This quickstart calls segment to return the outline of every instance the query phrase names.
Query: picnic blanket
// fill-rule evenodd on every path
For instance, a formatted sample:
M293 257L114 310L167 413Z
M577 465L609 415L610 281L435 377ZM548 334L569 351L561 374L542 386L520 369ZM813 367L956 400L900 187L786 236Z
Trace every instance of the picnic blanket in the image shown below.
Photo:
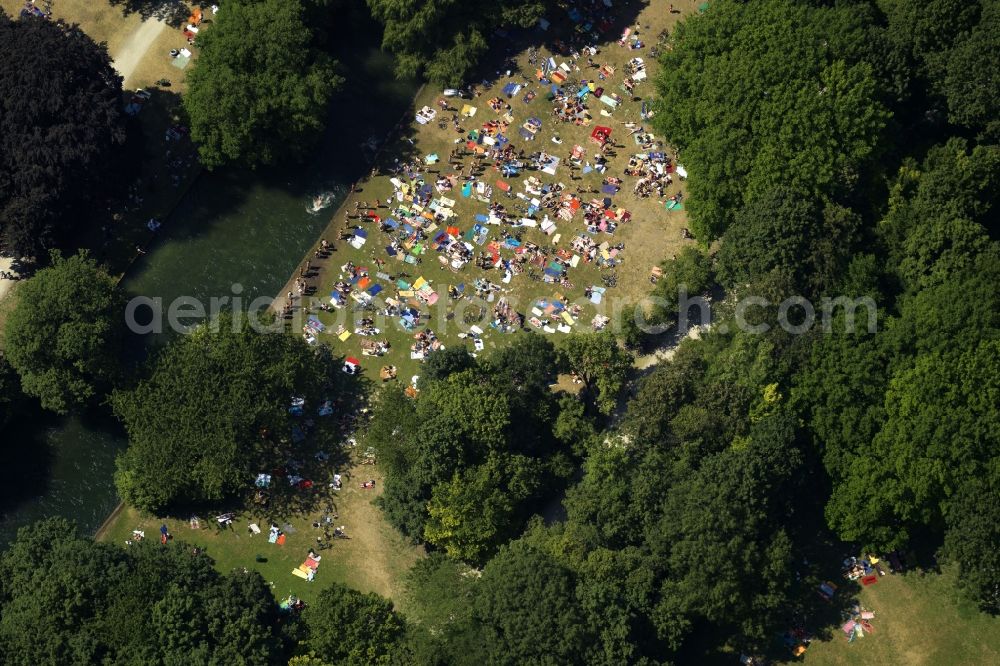
M503 87L503 93L511 97L515 96L519 92L523 86L521 84L509 83Z

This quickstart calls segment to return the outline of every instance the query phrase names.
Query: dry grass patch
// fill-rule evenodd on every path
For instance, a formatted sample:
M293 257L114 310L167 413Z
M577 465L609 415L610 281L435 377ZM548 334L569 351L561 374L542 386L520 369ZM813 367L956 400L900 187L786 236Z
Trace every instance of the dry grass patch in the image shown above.
M139 26L142 21L138 15L124 16L120 8L113 6L105 0L52 0L52 19L62 19L68 23L77 23L95 42L107 44L109 52L113 54ZM0 0L0 6L10 15L16 18L24 6L23 0ZM36 5L42 6L40 0Z
M178 29L166 27L152 43L144 56L125 82L126 89L148 86L161 79L168 79L172 84L169 90L176 94L182 94L187 91L186 80L186 75L194 69L198 54L198 50L188 45L182 31ZM182 70L172 65L174 61L169 54L171 49L189 48L193 54L186 68Z

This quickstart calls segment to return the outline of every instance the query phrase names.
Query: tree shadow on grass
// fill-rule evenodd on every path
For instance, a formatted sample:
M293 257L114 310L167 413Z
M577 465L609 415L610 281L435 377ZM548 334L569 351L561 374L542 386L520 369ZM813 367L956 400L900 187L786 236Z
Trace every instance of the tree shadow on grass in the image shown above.
M164 21L170 26L176 28L183 24L191 12L191 8L181 0L109 0L110 5L120 7L123 15L128 16L132 14L137 14L144 20L155 19Z
M330 368L326 384L309 399L304 414L292 420L292 427L305 435L301 440L289 441L277 436L271 445L273 449L262 453L260 469L252 470L243 489L222 500L180 504L169 508L165 514L185 522L190 516L199 516L204 528L219 531L246 531L250 522L256 522L265 532L272 524L285 531L285 526L309 516L309 522L328 515L332 517L338 510L330 488L334 473L342 474L344 484L357 482L349 478L348 470L361 460L362 452L356 451L348 442L358 425L357 416L372 382L362 375L351 375L340 371L344 358L331 355L321 346L318 351ZM269 484L263 488L257 488L252 477L257 473L270 475ZM325 416L317 416L317 407L328 399L334 412ZM235 513L236 518L231 525L224 526L216 518L226 513Z

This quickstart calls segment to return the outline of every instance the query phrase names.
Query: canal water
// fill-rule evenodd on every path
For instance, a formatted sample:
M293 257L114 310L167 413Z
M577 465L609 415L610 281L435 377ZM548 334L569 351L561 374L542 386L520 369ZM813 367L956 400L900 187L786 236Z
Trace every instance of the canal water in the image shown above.
M370 47L355 49L344 64L350 83L333 103L327 131L307 163L277 169L256 171L222 170L201 176L164 224L160 239L128 274L123 284L129 294L163 298L164 305L182 295L202 299L233 295L233 284L240 284L245 303L258 296L275 296L328 222L352 182L367 173L375 142L381 142L411 105L418 84L394 78L392 58ZM24 459L12 458L0 473L0 549L10 542L19 527L44 517L58 514L76 521L82 533L93 533L118 502L113 483L114 457L127 444L121 428L110 418L58 418L40 412L26 416L2 436ZM317 213L310 212L314 196L328 194L329 206ZM166 335L149 337L134 345L141 350L165 342Z

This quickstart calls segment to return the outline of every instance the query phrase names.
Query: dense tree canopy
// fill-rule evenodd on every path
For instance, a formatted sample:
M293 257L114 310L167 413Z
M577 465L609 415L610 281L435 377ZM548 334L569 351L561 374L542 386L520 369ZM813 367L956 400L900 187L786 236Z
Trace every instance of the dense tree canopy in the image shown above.
M62 519L51 519L20 530L17 539L0 558L0 650L7 664L182 663L236 663L268 665L279 659L284 649L275 631L277 608L267 585L258 573L237 571L221 576L210 559L176 543L163 548L146 540L126 549L116 544L99 543L77 534L74 527Z
M860 223L858 216L849 210L829 203L823 210L817 202L803 198L789 188L779 187L762 193L738 212L718 255L719 282L730 287L741 287L754 279L774 271L781 273L801 294L819 294L834 286L846 268Z
M311 32L304 20L304 10L300 0L239 0L227 4L214 23L198 40L201 51L197 65L188 77L189 90L183 99L191 124L192 137L198 145L202 163L210 167L237 161L244 165L268 164L300 153L324 127L328 100L340 82L327 56L311 46Z
M939 85L947 103L949 121L957 125L979 130L984 138L994 142L1000 140L1000 100L995 93L1000 86L1000 4L988 0L982 3L982 12L979 22L950 49L944 62L944 75Z
M990 560L971 557L968 546L990 536L979 527L993 509L991 477L998 462L996 404L1000 397L996 363L1000 333L1000 302L995 286L1000 277L1000 247L987 233L997 222L997 147L983 145L970 148L964 141L954 140L930 150L922 165L904 164L892 189L888 209L877 227L887 258L884 268L899 290L890 313L881 320L878 334L839 332L839 326L814 345L808 362L796 379L793 399L808 426L834 487L825 512L831 527L843 538L860 541L877 548L904 546L914 537L944 540L944 554L970 573L965 588L987 609L995 603L991 586L996 580Z
M995 546L1000 540L1000 469L994 460L990 468L981 475L967 480L953 497L949 499L946 516L947 529L942 552L949 560L958 564L962 575L959 584L971 598L975 600L982 609L993 614L1000 614L1000 551Z
M16 373L5 354L0 351L0 432L9 423L13 415L18 401L21 396L20 381Z
M583 384L584 398L602 414L609 415L614 410L632 363L632 355L620 346L614 335L609 330L598 334L572 334L563 339L558 349L560 365L564 371L575 373Z
M1000 343L993 341L963 353L919 355L912 368L901 372L890 381L885 397L885 420L871 445L870 455L855 457L843 486L836 489L828 513L832 524L845 538L870 541L882 547L903 545L912 527L928 525L940 526L948 498L965 483L986 473L989 462L996 456L1000 426L996 405L1000 403Z
M417 561L406 575L404 582L407 595L420 619L419 624L410 624L407 645L414 663L446 666L450 664L480 664L488 662L482 638L482 628L474 616L474 605L478 583L476 572L439 552L431 552L427 557Z
M367 443L377 448L385 477L385 490L379 501L387 519L411 539L435 544L455 558L480 563L520 531L533 506L543 495L544 486L572 472L567 466L568 441L554 436L553 421L560 407L548 385L555 380L555 349L541 336L523 336L510 346L481 360L468 357L460 361L465 368L433 379L423 376L419 381L420 395L414 400L391 387L378 394L374 415L366 433ZM434 367L452 366L451 361L438 363Z
M551 3L547 0L502 0L492 3L472 3L459 0L429 0L425 2L411 2L407 0L366 0L374 17L384 24L383 47L396 55L397 70L401 76L425 75L429 80L442 85L462 85L488 50L494 31L499 28L528 27L535 25Z
M18 290L16 306L7 321L4 333L4 344L10 363L19 372L24 393L39 398L44 408L63 414L93 403L104 395L120 373L125 299L118 289L116 280L84 253L64 258L54 253L52 266L40 271Z
M471 369L474 365L474 359L464 347L448 347L434 354L427 360L422 369L422 377L426 380L437 380L444 379L453 373Z
M129 448L119 457L116 481L120 495L133 505L155 511L173 503L218 500L249 486L255 473L283 465L289 452L294 417L288 412L291 396L304 396L306 408L312 413L326 399L336 398L331 364L298 339L279 334L255 331L246 319L234 325L230 317L224 317L215 325L207 324L173 341L151 362L147 377L131 390L116 391L112 397L113 408L129 433Z
M655 664L684 645L693 627L706 622L750 645L766 644L773 614L791 603L796 534L804 527L796 512L811 503L801 489L809 469L799 447L798 425L779 388L788 378L775 367L776 341L767 336L714 334L684 343L670 362L662 362L642 383L638 394L630 403L619 434L591 444L580 483L567 492L567 523L531 537L532 542L556 556L579 576L577 594L593 626L601 627L597 650L606 662L633 663L646 659Z
M714 283L714 272L711 259L695 246L685 246L678 255L662 263L663 275L658 281L651 295L652 306L639 317L647 326L646 333L653 333L679 323L681 317L694 316L694 312L681 312L683 298L689 302L696 297L702 297L710 290ZM627 318L636 319L636 313L627 312Z
M791 189L797 196L809 199L828 197L838 201L850 195L854 185L883 148L883 132L889 117L873 64L884 38L869 27L875 22L870 9L860 3L819 6L783 0L770 0L752 3L723 3L680 24L672 37L672 48L663 55L658 90L665 107L656 117L660 129L678 147L689 172L690 212L696 236L706 241L717 237L732 223L734 214L743 206L779 186Z
M453 557L471 562L481 562L494 546L516 536L519 525L516 518L519 507L538 494L542 473L537 460L520 455L504 456L493 454L483 464L455 474L450 481L435 486L427 508L428 520L423 534L428 542L442 548Z
M394 655L398 650L405 628L405 619L393 610L392 603L372 593L365 594L335 583L321 590L314 603L308 605L303 614L308 633L305 645L321 663L336 665L365 666L373 664L390 664Z
M765 645L781 611L791 604L796 535L802 523L796 518L795 498L800 497L805 467L795 444L795 418L781 408L756 422L741 446L699 456L659 449L642 450L621 440L595 446L586 460L584 479L567 495L567 522L548 528L538 528L523 539L533 547L542 550L575 575L575 602L597 634L578 644L592 646L587 663L662 663L685 644L693 627L705 622L749 645ZM532 618L530 610L521 610L522 619Z
M928 109L933 116L946 117L949 122L965 130L971 130L987 140L996 141L1000 136L996 90L1000 82L1000 36L1000 6L993 0L886 0L878 4L885 13L886 33L896 52L903 56L912 70L914 92L926 98Z
M662 513L648 537L653 557L664 557L670 572L663 583L659 608L669 616L680 611L689 616L703 617L720 626L739 626L742 637L765 642L767 629L774 626L768 618L788 604L793 555L791 531L795 529L795 485L801 482L802 460L793 445L794 425L787 415L779 414L754 425L748 442L739 449L732 448L706 459L695 469L674 471L676 482L667 492Z
M574 579L572 573L549 556L524 543L517 543L503 549L485 568L477 592L475 612L484 629L484 640L490 663L503 664L521 664L525 663L552 664L579 663L587 652L589 631L574 593Z
M116 166L125 137L121 98L121 78L113 69L105 45L97 45L77 27L31 17L14 21L0 10L0 146L0 236L3 244L20 255L37 255L67 239L68 234L104 209L105 201L122 182Z

